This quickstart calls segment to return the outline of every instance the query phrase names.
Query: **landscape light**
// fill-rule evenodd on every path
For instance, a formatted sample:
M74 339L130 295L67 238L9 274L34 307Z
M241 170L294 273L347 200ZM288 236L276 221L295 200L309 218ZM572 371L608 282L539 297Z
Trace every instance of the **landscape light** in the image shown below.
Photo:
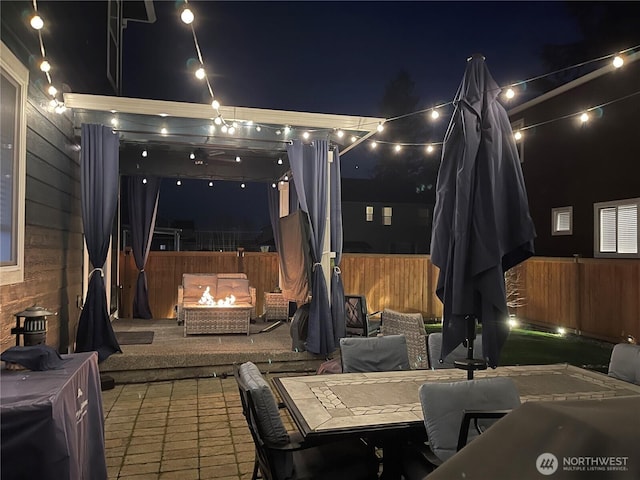
M181 20L186 24L191 24L194 20L194 15L192 11L188 8L185 7L181 13Z
M30 23L30 25L36 30L40 30L44 27L44 22L42 18L37 14L36 14L31 18Z
M561 327L558 327L556 331L558 335L563 336L567 333L566 332L565 328Z

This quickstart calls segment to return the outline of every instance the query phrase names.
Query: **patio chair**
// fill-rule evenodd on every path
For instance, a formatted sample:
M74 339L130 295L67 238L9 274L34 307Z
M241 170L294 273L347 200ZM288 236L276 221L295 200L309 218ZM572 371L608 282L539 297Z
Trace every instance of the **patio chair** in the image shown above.
M608 369L608 375L624 381L640 385L640 345L621 343L615 345L612 352Z
M520 398L514 382L510 378L502 377L488 378L444 383L434 382L423 384L419 390L428 442L427 444L412 444L406 449L402 462L403 474L407 480L420 479L451 457L458 451L492 425L498 419L520 405ZM476 428L469 429L472 419Z
M438 332L428 334L427 341L429 366L432 370L439 369L455 368L454 363L457 360L465 360L467 357L467 349L462 343L457 347L448 355L444 358L442 363L440 362L440 358L442 347L442 333ZM482 335L478 333L474 341L474 358L482 358Z
M372 317L380 312L375 312L372 314L368 314L366 298L364 295L345 295L345 314L346 330L347 336L361 336L365 337L378 335L380 328L380 321L372 320Z
M367 480L376 477L378 466L373 447L367 445L359 439L334 441L330 443L309 445L298 432L289 434L282 421L274 395L269 385L253 363L248 362L234 368L234 374L239 390L243 413L255 445L255 461L252 480L258 479L258 471L264 480L302 480L306 479L323 480L343 479L347 480L356 479Z
M410 365L411 369L424 369L428 368L426 340L426 332L422 315L419 313L405 313L399 312L389 309L384 309L381 314L381 333L383 336L400 334L405 336L407 343Z
M402 370L410 370L406 339L402 334L376 337L348 337L340 339L340 347L342 363L342 369L344 373L372 372Z

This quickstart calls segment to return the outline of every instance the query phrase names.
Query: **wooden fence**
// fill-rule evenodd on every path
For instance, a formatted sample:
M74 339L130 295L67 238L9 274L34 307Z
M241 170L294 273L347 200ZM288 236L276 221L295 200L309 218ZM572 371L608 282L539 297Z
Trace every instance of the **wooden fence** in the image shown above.
M535 257L517 267L520 271L521 306L516 309L517 315L528 322L548 327L562 326L592 337L618 342L630 334L640 341L640 260L624 260ZM389 308L407 312L421 312L425 318L438 318L442 316L442 305L434 293L438 270L425 255L344 254L340 265L346 294L365 294L370 312ZM147 274L151 309L156 318L170 318L175 316L174 310L177 300L177 289L184 273L221 273L243 271L247 274L250 284L257 288L257 312L263 312L263 293L273 290L278 282L277 253L246 252L241 257L235 252L151 252L145 270ZM122 253L120 274L122 288L120 316L131 317L133 295L137 273L132 255Z

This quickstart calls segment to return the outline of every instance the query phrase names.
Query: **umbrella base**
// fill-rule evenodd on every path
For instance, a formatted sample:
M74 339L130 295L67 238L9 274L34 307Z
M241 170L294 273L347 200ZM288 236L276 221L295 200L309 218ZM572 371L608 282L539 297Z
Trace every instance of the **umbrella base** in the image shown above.
M473 372L476 370L487 370L487 364L485 360L479 359L466 359L464 360L458 360L454 361L454 366L457 368L462 369L467 371L467 377L469 380L473 379Z

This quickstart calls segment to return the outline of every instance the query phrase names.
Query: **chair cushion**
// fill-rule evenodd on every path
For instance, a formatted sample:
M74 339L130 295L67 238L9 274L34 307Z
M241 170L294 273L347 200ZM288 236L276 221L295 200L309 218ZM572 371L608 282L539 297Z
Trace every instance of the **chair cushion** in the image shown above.
M442 344L442 333L438 332L428 334L427 341L429 365L431 369L438 369L455 368L454 363L455 360L464 360L467 356L467 349L461 344L448 355L441 364L440 360ZM483 358L482 341L482 335L479 333L474 341L474 358Z
M216 300L223 299L230 295L234 295L236 303L246 303L251 304L252 301L249 288L249 282L247 279L239 278L219 278L217 280L217 293Z
M340 346L343 370L345 373L350 372L368 372L402 370L410 370L407 348L407 344L404 335L389 335L380 337L349 337L340 339Z
M640 345L628 344L616 344L613 349L608 370L608 375L621 380L640 385Z
M272 391L269 385L261 374L256 365L251 362L246 362L240 366L239 373L242 380L251 394L260 428L261 434L264 439L277 444L281 444L289 442L289 436L280 416L277 404Z
M425 425L431 449L443 462L456 453L458 438L464 410L497 410L512 409L520 405L519 395L513 381L505 377L497 377L453 382L436 382L423 384L419 390ZM468 440L470 441L477 436L475 429L470 429ZM488 424L495 423L491 420Z

